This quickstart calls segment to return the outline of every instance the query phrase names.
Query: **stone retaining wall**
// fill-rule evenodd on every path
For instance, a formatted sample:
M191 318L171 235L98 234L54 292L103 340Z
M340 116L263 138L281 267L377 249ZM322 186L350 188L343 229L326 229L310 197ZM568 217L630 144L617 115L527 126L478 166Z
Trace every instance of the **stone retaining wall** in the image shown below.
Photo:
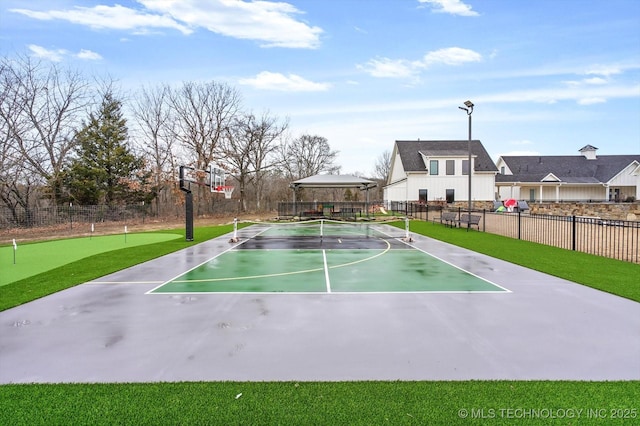
M574 202L554 203L546 202L541 203L533 202L528 202L531 214L566 216L575 216L598 217L603 219L616 220L625 220L636 221L640 220L640 202L626 203L582 203ZM473 201L473 208L476 210L493 210L493 202ZM467 202L457 202L449 206L459 208L467 209Z

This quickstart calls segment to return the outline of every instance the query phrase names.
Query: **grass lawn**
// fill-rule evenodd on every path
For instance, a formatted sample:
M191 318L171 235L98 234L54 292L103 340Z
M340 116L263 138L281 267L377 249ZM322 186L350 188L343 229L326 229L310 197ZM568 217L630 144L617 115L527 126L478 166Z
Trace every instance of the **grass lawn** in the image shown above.
M97 425L118 424L127 425L204 424L244 425L288 424L305 425L375 425L528 424L533 425L566 424L635 424L640 416L640 382L467 381L437 382L223 382L189 383L91 384L33 384L0 386L0 424L24 425L78 424ZM418 233L634 300L640 302L640 265L544 246L479 232L447 228L438 224L414 221L410 226L411 232ZM187 242L182 238L102 253L0 287L0 311L8 308L224 234L232 231L231 225L196 229L197 241ZM183 230L161 231L183 236ZM398 222L397 226L404 229L404 223Z
M640 409L637 397L640 387L637 382L539 382L471 381L467 382L341 382L329 383L307 382L261 382L255 383L237 382L188 383L16 385L0 385L0 424L10 425L187 425L439 425L522 424L526 425L573 424L637 424Z

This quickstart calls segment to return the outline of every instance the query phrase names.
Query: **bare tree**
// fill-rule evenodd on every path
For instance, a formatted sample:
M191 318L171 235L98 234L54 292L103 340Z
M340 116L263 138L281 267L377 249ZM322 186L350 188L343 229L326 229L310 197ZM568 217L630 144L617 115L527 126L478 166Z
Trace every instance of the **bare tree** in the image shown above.
M305 134L293 140L292 142L283 144L281 151L281 158L284 170L289 178L294 180L318 174L322 172L335 173L339 173L340 167L334 164L339 152L331 150L330 146L327 139L321 136Z
M219 144L238 113L241 104L241 100L239 92L227 85L213 82L206 83L184 82L180 88L171 91L169 101L172 111L172 117L174 121L171 127L173 136L192 163L198 169L205 170L209 165L217 163L220 152ZM198 193L198 211L202 212L205 187L200 186Z
M186 82L179 88L170 92L169 101L172 111L174 122L172 126L173 136L194 160L195 168L206 169L208 165L216 161L219 153L218 145L227 130L232 124L239 111L241 100L239 92L225 84L213 82L207 83Z
M89 103L89 85L79 72L61 69L54 65L45 65L41 62L33 62L30 58L19 57L14 60L4 59L3 63L9 73L12 85L9 89L13 98L18 102L18 108L12 111L13 115L5 118L10 131L24 159L37 175L41 176L47 182L52 200L57 203L61 188L61 173L65 162L75 145L74 136Z
M6 79L12 77L0 63L0 201L10 212L14 223L30 226L30 220L31 196L36 187L33 183L37 180L29 171L15 141L12 128L7 119L13 117L16 106L15 99L11 97L12 93L10 89L11 85ZM20 216L23 211L25 216Z
M390 150L387 150L380 154L380 155L376 160L375 166L374 170L375 178L384 182L386 182L388 179L391 167L391 156L392 154Z
M152 88L142 88L138 93L132 105L132 109L138 135L137 141L145 156L150 159L153 174L154 190L157 194L162 194L166 183L171 177L176 167L173 140L174 130L171 126L175 123L171 119L171 111L169 103L170 88L166 84ZM156 211L159 215L160 203L156 198Z
M246 211L245 191L249 183L253 183L255 191L257 209L261 209L261 200L265 183L265 174L280 162L279 158L274 155L278 148L277 142L288 127L288 122L278 123L278 119L266 112L259 118L252 114L246 114L236 119L229 129L228 136L225 140L223 150L225 161L233 167L240 191L240 200L242 211Z

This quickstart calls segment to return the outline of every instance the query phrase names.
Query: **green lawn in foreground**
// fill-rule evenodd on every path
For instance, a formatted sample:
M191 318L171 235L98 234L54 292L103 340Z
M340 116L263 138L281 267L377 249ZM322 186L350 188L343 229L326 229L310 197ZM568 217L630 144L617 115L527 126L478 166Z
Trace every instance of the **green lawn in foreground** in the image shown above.
M174 233L132 233L127 234L74 238L35 243L21 244L15 251L13 246L0 247L0 286L45 272L72 262L98 254L115 250L162 242L181 237Z
M17 426L22 425L208 425L456 425L507 424L530 425L637 424L640 409L637 397L640 391L640 382L559 382L469 381L465 382L339 382L329 383L307 382L257 382L106 384L9 385L0 386L0 424Z
M638 424L640 382L470 381L455 382L371 382L285 383L251 382L95 384L33 384L0 386L0 424L27 425L73 424L78 425L174 425L178 424L265 425L456 425L512 424L517 425ZM638 265L533 244L484 233L446 228L440 225L413 221L410 232L419 233L554 275L638 300ZM190 243L180 239L105 253L0 288L0 311L19 304L230 232L231 224L226 226L196 229L196 241ZM174 230L177 235L184 235L181 230ZM404 223L398 222L397 226L404 229Z

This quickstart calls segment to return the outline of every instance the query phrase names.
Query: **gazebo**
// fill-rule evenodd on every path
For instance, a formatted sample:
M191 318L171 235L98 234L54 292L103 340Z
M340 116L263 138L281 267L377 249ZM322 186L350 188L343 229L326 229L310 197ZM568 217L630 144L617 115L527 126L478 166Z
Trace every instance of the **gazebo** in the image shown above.
M293 190L294 217L297 213L297 206L296 194L298 189L305 188L356 188L366 192L365 210L368 215L369 208L369 189L377 187L377 183L371 180L351 175L337 175L319 174L291 182L290 186Z

